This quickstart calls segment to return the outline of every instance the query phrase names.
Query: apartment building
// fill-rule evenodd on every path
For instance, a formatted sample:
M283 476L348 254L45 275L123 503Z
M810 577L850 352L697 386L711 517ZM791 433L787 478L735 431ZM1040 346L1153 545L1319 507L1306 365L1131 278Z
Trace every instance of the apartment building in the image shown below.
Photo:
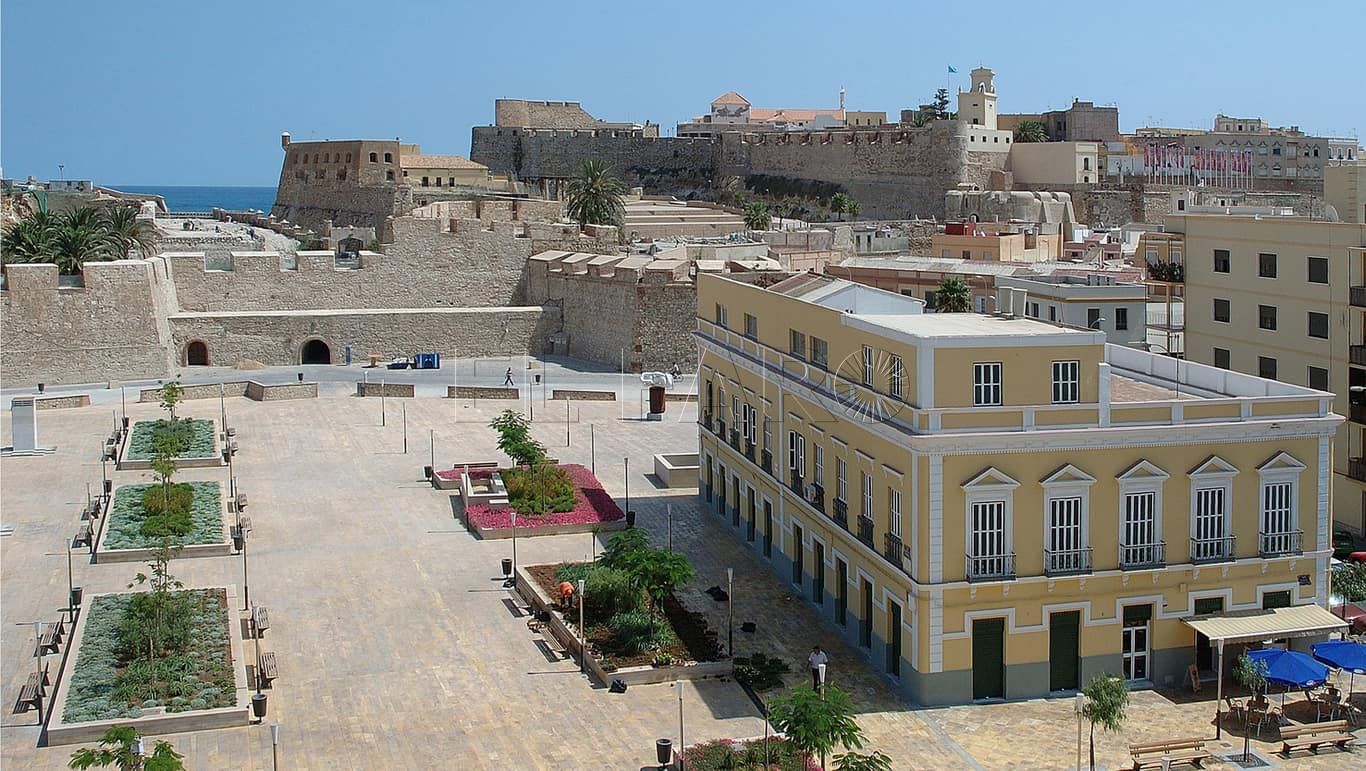
M1211 646L1189 623L1229 613L1290 606L1329 629L1341 623L1319 607L1327 598L1330 440L1342 420L1331 412L1332 394L1107 344L1104 333L1016 317L924 313L918 300L829 277L802 274L763 289L713 274L698 277L700 492L707 515L719 517L836 630L865 653L912 702L930 705L1000 697L1031 697L1077 688L1098 672L1118 673L1137 684L1175 685L1191 664L1213 667ZM1267 637L1292 636L1278 612L1257 615Z
M1234 216L1215 214L1168 215L1167 230L1181 235L1185 252L1186 346L1188 359L1336 394L1334 410L1350 419L1337 436L1334 473L1336 489L1334 520L1366 533L1366 225L1286 216Z

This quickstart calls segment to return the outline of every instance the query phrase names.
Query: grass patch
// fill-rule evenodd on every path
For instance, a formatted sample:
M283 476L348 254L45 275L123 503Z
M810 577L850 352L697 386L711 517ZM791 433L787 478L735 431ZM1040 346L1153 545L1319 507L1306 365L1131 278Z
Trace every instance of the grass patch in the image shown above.
M230 706L237 702L229 638L229 615L224 591L216 589L173 592L178 612L188 619L189 632L184 649L179 653L154 663L133 659L124 652L124 627L138 594L102 595L90 601L80 650L71 674L70 689L63 715L64 723L139 718L145 708L163 707L170 713Z
M158 546L163 535L168 536L175 545L200 545L225 543L221 505L221 488L218 482L190 482L173 484L173 489L188 489L191 497L187 516L190 527L182 532L171 532L170 526L182 524L180 517L173 521L164 516L149 516L145 502L149 498L160 500L161 490L158 484L125 485L116 489L110 511L107 534L104 543L105 549L126 549L153 548Z
M165 419L134 422L125 458L132 460L151 460L155 455L155 445L159 435L169 436L183 450L176 455L181 458L206 458L215 456L214 433L214 422L210 420L184 418L173 422Z
M538 514L567 512L574 510L578 502L574 484L565 470L555 466L544 465L537 467L519 467L499 470L500 475L508 492L510 506L520 514Z

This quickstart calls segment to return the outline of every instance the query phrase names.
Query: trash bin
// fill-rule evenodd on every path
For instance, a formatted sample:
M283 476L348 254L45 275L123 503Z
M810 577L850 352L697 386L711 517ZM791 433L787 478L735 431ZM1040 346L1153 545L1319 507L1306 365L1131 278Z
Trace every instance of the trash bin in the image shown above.
M636 512L633 510L628 510L625 514L626 525L628 529L635 527L636 519Z
M656 739L656 752L658 764L662 767L667 765L672 762L672 740L667 738Z
M81 606L83 595L83 587L78 586L71 588L70 597L70 608L77 608Z
M504 577L511 577L513 565L511 558L503 558L501 562L502 566L502 570Z
M254 716L259 720L264 719L267 709L267 696L261 693L253 694L251 699L252 703L252 711Z

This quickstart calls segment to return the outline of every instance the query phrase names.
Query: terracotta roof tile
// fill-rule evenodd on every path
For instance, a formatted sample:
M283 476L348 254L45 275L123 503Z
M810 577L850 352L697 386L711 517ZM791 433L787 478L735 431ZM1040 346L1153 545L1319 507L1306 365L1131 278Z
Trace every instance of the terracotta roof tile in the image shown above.
M749 106L750 102L734 91L729 91L712 101L712 104L731 105L740 105Z

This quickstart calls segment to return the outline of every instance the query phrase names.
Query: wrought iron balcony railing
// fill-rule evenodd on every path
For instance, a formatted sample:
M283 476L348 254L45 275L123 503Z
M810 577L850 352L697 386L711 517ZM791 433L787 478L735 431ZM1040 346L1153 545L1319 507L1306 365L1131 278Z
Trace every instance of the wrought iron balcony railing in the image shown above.
M966 576L969 581L1012 579L1016 576L1015 555L1011 553L995 555L966 555Z
M1259 532L1259 555L1264 556L1276 556L1302 553L1302 530L1291 530L1271 533L1265 532Z
M1091 552L1090 547L1081 549L1061 550L1045 550L1045 573L1050 576L1088 573L1092 571Z
M1195 538L1190 538L1190 561L1197 564L1202 563L1229 561L1235 560L1235 536L1220 537L1199 539Z
M1125 569L1136 569L1158 567L1165 565L1165 542L1160 541L1156 543L1120 545L1120 568Z
M869 517L861 515L858 518L858 539L871 548L874 548L874 521Z
M832 513L832 517L836 524L847 532L849 528L847 506L847 502L837 498L833 500Z

